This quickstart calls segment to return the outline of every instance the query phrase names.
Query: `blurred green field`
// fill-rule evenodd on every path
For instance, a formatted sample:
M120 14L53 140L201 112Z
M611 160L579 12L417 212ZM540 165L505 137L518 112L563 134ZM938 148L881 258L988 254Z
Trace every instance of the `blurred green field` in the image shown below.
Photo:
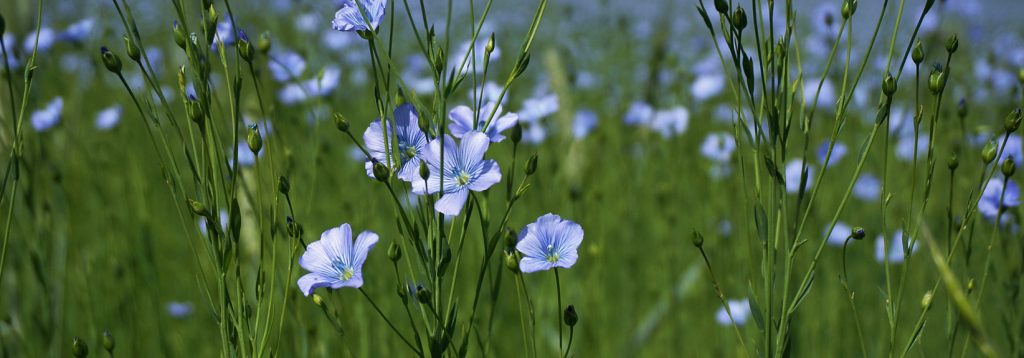
M694 231L703 233L706 255L726 299L763 298L762 248L755 219L754 194L774 182L751 183L754 167L766 168L751 146L742 140L723 162L708 157L705 140L716 132L738 137L732 67L724 72L713 41L691 2L669 1L635 4L601 1L552 1L545 12L526 73L510 88L505 109L525 115L545 96L557 97L557 109L531 123L526 135L547 134L520 144L515 159L517 183L527 158L536 152L540 163L527 191L511 213L508 227L516 232L549 211L579 223L586 232L575 267L559 271L563 301L580 312L571 355L579 357L768 356L755 312L736 327L750 351L744 350L731 324L719 320L721 306L701 252L690 241ZM31 88L25 91L22 71L30 56L38 3L19 0L0 3L12 73L0 83L0 158L14 158L15 118L25 117L16 182L5 179L0 217L10 230L0 290L0 357L71 356L73 337L81 337L92 356L103 356L102 332L115 336L117 356L223 356L216 311L202 286L217 274L203 249L205 235L183 199L202 190L171 193L168 182L176 180L121 81L105 69L98 48L107 46L124 60L124 74L164 133L174 133L164 109L125 54L122 25L111 2L43 1L41 25L59 32L82 19L96 20L80 39L62 31L37 58ZM893 306L886 304L887 278L877 244L918 226L913 240L933 239L945 254L968 207L978 202L981 182L987 167L979 158L986 142L1003 139L1004 118L1022 103L1017 73L1024 62L1021 26L1013 21L989 23L958 6L978 6L985 12L1012 2L943 1L935 7L935 27L919 35L928 58L916 74L903 72L890 122L910 125L915 102L935 115L933 179L923 145L914 162L903 157L916 141L898 124L888 124L865 156L863 170L884 182L872 197L850 197L838 221L866 229L866 240L851 241L846 252L847 280L858 305L853 313L842 284L843 245L824 245L809 295L792 318L785 357L902 356L916 329L923 295L935 286L934 300L908 356L981 356L969 334L981 333L1000 356L1020 356L1024 350L1024 318L1019 293L1024 265L1020 207L1008 208L1001 227L978 215L965 225L963 251L949 264L962 287L982 278L989 239L996 237L985 296L967 292L985 332L972 332L952 306L926 242L890 266L901 294ZM232 129L226 77L239 65L244 76L239 117L267 120L262 155L240 169L240 267L247 272L243 290L253 291L253 272L267 264L260 248L277 250L275 296L289 301L271 338L276 356L415 357L355 289L318 290L344 327L342 334L294 284L301 274L286 227L284 202L270 215L279 175L289 180L291 205L308 243L342 222L381 235L364 268L366 292L396 321L405 314L395 288L422 283L396 279L386 250L401 238L396 210L385 186L367 176L362 154L333 121L335 112L347 119L357 139L377 116L369 51L357 34L332 31L333 1L231 1L237 23L254 40L268 32L272 51L254 62L267 113L264 117L246 66L229 51L230 71L213 65L213 117L225 154L244 144L246 128ZM853 180L860 155L874 124L893 19L886 18L875 56L860 83L864 98L853 103L837 140L849 149L845 157L831 160L807 221L792 280L801 279ZM460 326L457 341L469 340L468 356L532 356L522 334L518 287L499 254L490 259L482 304L473 327ZM174 7L170 1L129 1L176 122L190 126L178 88L176 69L189 61L173 40ZM826 74L834 91L829 102L821 101L806 136L796 130L777 162L788 184L797 185L785 163L803 158L811 168L811 183L823 171L818 149L831 133L843 71L835 68ZM485 28L495 33L501 56L492 62L490 80L500 83L516 67L515 54L539 2L496 1ZM556 356L559 350L554 277L549 273L523 274L536 311L537 356ZM275 80L270 67L292 51L306 60L297 77L313 80L339 70L336 89L290 104L280 93L296 80ZM825 57L811 49L822 32L813 16L841 5L841 1L798 7L801 56L808 88L818 84ZM419 48L407 25L395 26L396 73L408 82L422 77ZM946 60L945 41L953 32L960 35L960 48L951 61L946 95L936 113L926 84L931 63ZM794 235L809 194L787 194L785 184L768 194L784 215L770 217L787 235ZM458 287L472 287L485 247L476 218L467 227L466 273L458 276ZM452 52L470 36L474 19L487 1L453 5ZM666 116L679 107L668 128L624 122L635 102L646 103ZM858 65L877 14L877 4L864 4L857 17L853 57ZM29 118L59 97L63 100L56 124L40 130ZM511 142L493 143L486 157L498 160L507 176L514 156ZM492 217L501 215L506 201L505 180L484 196ZM120 118L112 128L97 127L97 113L119 104ZM470 103L472 83L465 84L448 99L445 109ZM443 25L448 4L428 2L430 20ZM924 1L907 1L906 21L916 20ZM187 140L169 145L183 168ZM473 290L453 291L463 310L473 299ZM900 56L912 29L901 28L895 44ZM901 316L893 332L886 308L899 307ZM387 12L400 9L396 20L404 24L403 1L391 1ZM703 79L719 89L710 95L694 84ZM581 112L597 115L592 127L580 123ZM1024 153L1017 135L1005 153ZM405 201L410 185L396 180L398 195ZM866 350L862 353L855 321L862 326ZM967 116L957 115L960 98L966 99ZM433 101L430 91L416 93L420 101ZM956 171L947 168L952 154L959 158ZM8 100L8 81L18 101ZM920 134L933 129L925 119Z

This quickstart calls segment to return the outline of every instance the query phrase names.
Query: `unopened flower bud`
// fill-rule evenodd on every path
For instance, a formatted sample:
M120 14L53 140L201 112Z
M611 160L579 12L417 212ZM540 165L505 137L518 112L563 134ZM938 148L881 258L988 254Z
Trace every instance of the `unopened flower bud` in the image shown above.
M350 125L348 121L344 117L341 113L335 113L333 116L334 121L339 131L346 133L348 133L350 129Z
M104 348L112 357L113 351L115 347L115 341L113 335L108 331L104 331L102 335L102 344Z
M975 282L974 278L970 278L967 283L966 288L966 293L969 294L974 290L975 286Z
M267 32L262 33L257 41L257 47L260 53L264 55L268 53L271 48L272 44L269 33Z
M931 291L927 291L922 298L921 303L922 309L926 311L930 309L932 304L933 298L933 292Z
M747 19L745 11L743 8L738 6L732 15L732 20L733 24L737 29L737 30L741 31L746 28L747 23Z
M372 170L375 178L380 181L386 181L390 176L390 170L387 166L382 163L378 161L374 161Z
M187 203L191 211L196 215L204 217L208 217L210 214L209 210L205 206L205 205L200 202L193 199L187 199Z
M954 33L947 40L945 44L946 49L949 54L951 54L955 53L958 48L959 44L958 36Z
M512 128L510 134L510 138L514 144L516 144L520 143L522 139L523 131L521 124L517 121L517 122Z
M951 154L948 163L948 168L951 170L955 170L959 167L959 162L957 153L953 152L955 153Z
M290 184L288 180L284 176L280 176L278 182L278 190L281 194L286 195L288 195L290 190Z
M528 159L525 170L526 175L531 175L535 173L537 168L537 163L538 159L537 154L534 154Z
M841 8L841 14L844 19L848 19L856 12L858 3L857 0L845 0Z
M1015 172L1015 163L1011 154L1003 162L1001 166L1001 171L1005 177L1011 177Z
M920 40L917 40L913 48L911 57L913 61L916 65L920 65L924 59L924 54L922 44Z
M693 231L691 239L693 245L698 248L702 247L704 240L703 236L700 232L696 231Z
M136 62L139 62L141 57L141 51L139 47L135 43L126 33L123 37L127 54L129 58Z
M887 97L892 97L894 93L895 93L897 89L897 85L896 80L891 74L887 73L884 78L882 86L883 92Z
M485 46L485 50L486 54L490 54L494 52L495 46L495 34L492 32Z
M312 296L313 303L320 307L324 307L324 302L322 296L319 295L314 293Z
M0 35L3 35L5 31L6 27L6 23L4 18L2 14L0 14Z
M998 150L996 144L990 141L984 146L981 152L981 157L983 161L986 165L990 163L994 160Z
M78 337L74 337L72 344L72 352L74 356L80 358L88 356L88 347L86 343Z
M577 313L574 307L574 305L570 304L565 308L563 316L563 320L566 325L570 327L574 327L577 323L579 318Z
M431 294L430 290L426 288L421 285L417 285L415 294L418 301L423 304L430 304L431 300Z
M729 10L729 6L728 1L724 0L716 0L714 1L715 9L720 13L727 13Z
M861 240L866 236L865 229L862 227L854 227L851 232L851 237L856 240Z
M938 68L932 69L929 79L929 88L933 95L937 95L942 92L945 86L946 82L946 76L945 72Z
M173 24L173 35L175 43L182 49L186 49L188 35L186 33L184 28L175 20Z
M519 264L519 260L516 253L513 251L506 251L505 254L504 261L505 267L511 271L511 272L516 274L520 273Z
M1024 118L1024 114L1022 114L1022 110L1018 107L1009 113L1006 118L1004 122L1004 128L1006 131L1011 133L1017 130L1021 126L1022 118Z
M205 117L205 113L201 105L193 95L189 95L185 102L186 112L190 119L195 123L202 127L204 122Z
M404 305L408 302L408 298L410 291L410 287L404 284L400 283L397 286L396 293L402 301Z
M253 124L248 127L248 131L246 139L249 149L255 154L259 153L262 148L263 144L262 137L258 128L256 124Z
M388 256L391 261L396 262L400 260L402 256L402 252L400 246L393 242L389 245L388 252Z
M240 57L247 62L251 63L254 58L255 52L249 39L245 32L240 30L238 34L239 39L237 49Z
M114 53L110 51L105 47L101 47L101 57L105 67L111 72L116 74L120 74L122 69L122 65L121 61L118 56Z

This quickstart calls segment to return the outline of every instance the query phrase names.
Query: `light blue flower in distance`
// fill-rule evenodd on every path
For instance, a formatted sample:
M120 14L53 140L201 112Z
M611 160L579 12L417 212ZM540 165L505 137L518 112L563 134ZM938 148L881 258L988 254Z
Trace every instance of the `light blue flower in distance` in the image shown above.
M788 193L797 193L801 190L800 186L802 174L802 161L798 159L788 161L784 169L784 174L786 182L786 189ZM814 173L814 168L808 165L807 170L808 173L805 190L813 183Z
M529 273L557 268L571 268L576 262L578 257L577 250L583 240L584 232L581 226L574 222L549 213L540 217L533 223L527 225L520 233L516 249L523 254L520 264L520 270L524 273Z
M313 98L323 97L329 94L336 88L340 81L340 69L333 67L326 67L315 77L301 82L289 84L280 90L279 97L282 103L290 105L306 101Z
M514 126L517 122L519 118L516 113L502 113L502 106L498 105L495 112L495 103L491 102L480 109L476 121L474 121L474 116L473 109L467 106L457 106L449 112L450 123L449 128L450 133L457 138L461 138L467 133L474 131L483 131L485 123L491 118L491 122L484 133L489 137L492 142L502 142L506 137L500 133ZM492 110L495 114L491 117Z
M901 263L905 260L906 251L903 246L903 230L897 230L894 235L890 244L888 254L886 254L884 236L880 235L876 238L876 260L880 263L884 262L887 256L890 263ZM917 242L910 249L910 253L916 252L918 248Z
M119 122L123 111L121 105L114 105L99 112L96 117L95 122L95 127L103 132L111 129L116 126Z
M1000 199L1002 199L1002 207L1004 211L1008 208L1019 206L1021 202L1019 186L1012 180L1007 181L1004 192L1003 178L995 177L988 181L984 191L978 202L978 210L987 220L994 221L999 212L1000 206Z
M915 141L913 136L909 136L898 139L895 150L897 158L903 161L913 161L915 152ZM916 143L917 159L921 160L927 157L927 153L929 141L927 134L921 133Z
M837 141L833 147L831 156L828 163L825 163L830 141L826 140L819 145L817 152L817 158L819 163L823 163L823 166L830 167L840 161L848 152L848 147L844 144Z
M183 319L189 317L194 310L194 306L191 302L179 301L171 301L166 304L166 310L168 314L173 318L179 319Z
M74 42L84 42L92 32L96 21L92 18L86 18L69 25L59 36L62 40Z
M880 200L881 190L881 181L875 175L868 173L862 173L854 185L852 192L855 197L863 201L870 202L876 202Z
M815 98L817 95L817 100L816 104L818 109L828 109L833 108L836 102L836 90L832 81L827 78L823 81L820 79L806 80L803 85L803 97L807 107L809 108L815 105ZM820 92L818 89L819 81L821 84Z
M279 82L286 82L296 80L302 75L306 68L306 62L304 58L296 52L288 51L271 56L271 59L268 63L268 67L273 78Z
M332 28L339 31L358 31L375 30L384 16L387 0L346 0L341 4L341 8L336 12L332 24ZM369 19L369 23L365 22Z
M330 229L322 233L320 240L310 243L299 260L299 265L311 273L301 276L297 283L304 295L309 296L316 288L327 287L334 289L345 287L360 288L363 284L362 267L367 257L368 253L378 241L378 235L370 231L362 231L353 242L351 226L346 223L338 227Z
M482 98L482 103L489 103L496 102L501 94L503 87L492 81L488 81L477 88L475 91L469 92L468 98L472 103ZM509 97L508 93L502 98L502 105L507 104Z
M701 145L700 150L702 155L712 161L718 163L725 163L729 161L736 148L736 143L733 135L725 132L715 132L709 133Z
M697 75L690 87L691 94L697 102L703 102L721 93L725 86L726 80L723 74L719 71L710 71L710 72Z
M572 124L572 133L574 138L578 140L584 139L585 137L589 135L596 126L598 121L598 116L594 111L587 109L581 109L577 111Z
M628 125L645 125L649 124L654 114L654 109L650 104L644 101L638 100L631 103L624 116L623 122Z
M222 231L226 231L228 223L229 217L228 211L225 209L219 209L219 220L220 226ZM202 216L198 220L198 225L200 232L204 237L208 235L207 218Z
M480 36L472 50L471 57L464 57L471 49L471 42L467 40L460 44L458 51L454 52L449 60L449 63L454 67L465 65L457 70L460 73L469 73L473 72L480 73L483 71L483 66L486 55L486 46L489 39ZM501 49L496 45L490 55L489 60L492 65L501 57ZM465 58L465 62L462 61Z
M826 226L824 234L827 236L827 240L828 244L833 246L842 247L847 239L850 235L852 231L852 228L844 222L837 222L835 226L831 232L828 232L828 226Z
M388 153L398 153L401 163L396 167L398 178L409 182L422 181L419 175L420 157L424 152L429 143L427 136L422 132L418 125L418 114L411 104L405 103L394 110L394 129L388 128L386 141L383 128L390 127L391 123L380 119L373 121L364 133L363 138L371 158L367 159L364 166L368 176L374 178L373 167L375 162L388 163L389 157ZM395 156L391 154L390 160L394 160ZM397 137L397 142L391 139Z
M542 95L529 98L523 101L522 109L518 113L521 120L525 122L534 122L549 116L557 112L560 107L558 98L556 94L544 94Z
M53 99L43 108L34 112L31 117L31 122L34 129L38 132L44 132L50 129L59 123L64 104L62 97L58 96Z
M412 191L419 195L443 192L442 196L435 204L435 210L446 215L453 216L459 215L468 197L470 191L484 191L500 181L502 174L496 161L483 159L491 141L485 134L478 132L471 132L464 135L458 146L452 137L446 135L442 144L441 138L432 140L421 157L426 163L430 173L427 181L413 180ZM444 157L444 164L442 167L442 149Z
M655 113L651 121L651 128L655 131L659 133L665 138L683 134L688 127L690 116L689 111L684 107L678 106L665 110L660 110Z
M729 312L731 313L736 325L741 326L745 324L751 312L748 299L736 300L731 299L726 301L729 307L729 311L728 313L724 307L720 307L715 316L718 324L725 326L731 326L732 322L729 317Z
M38 33L38 52L46 52L53 46L57 39L58 33L50 27L41 27ZM24 38L23 47L23 52L30 55L37 45L36 41L37 39L35 31Z
M547 130L542 123L538 122L534 122L534 123L526 125L523 130L523 140L527 143L535 144L540 144L546 139L547 135Z
M1012 157L1015 164L1019 167L1023 164L1022 159L1024 159L1024 147L1022 147L1022 139L1020 135L1015 134L1011 134L1006 140L1005 148L1002 149L1002 152L996 163L1000 164L1005 160ZM1001 146L1002 144L1002 139L1001 138L996 141L996 143Z

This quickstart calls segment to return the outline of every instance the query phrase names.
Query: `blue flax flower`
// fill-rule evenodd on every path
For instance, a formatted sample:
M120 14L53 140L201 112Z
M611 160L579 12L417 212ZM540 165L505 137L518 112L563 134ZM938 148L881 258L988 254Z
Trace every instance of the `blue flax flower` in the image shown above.
M300 266L310 272L299 279L297 283L304 295L309 296L316 288L325 287L336 289L343 287L359 288L363 285L362 268L369 251L378 241L378 234L368 231L362 231L353 243L351 227L346 223L338 227L329 229L322 234L320 240L309 244L305 252L299 259Z
M493 118L484 133L488 136L491 142L502 142L506 137L500 133L516 125L519 118L516 113L502 113L502 106L498 104L495 112L496 103L492 102L480 109L474 124L474 113L473 109L467 106L457 106L449 112L449 117L451 121L449 128L450 133L457 138L461 138L467 133L473 131L483 131L484 127L491 116L492 110L495 114Z
M395 109L394 116L394 124L397 130L387 128L387 140L383 130L391 124L379 119L372 122L363 135L364 141L371 157L365 163L366 174L373 178L373 162L387 163L389 151L393 153L398 152L401 161L397 167L398 178L406 181L413 182L419 179L418 171L420 163L420 157L429 143L427 136L422 132L418 125L418 115L414 107L409 104L404 104ZM391 139L397 135L397 143ZM393 161L394 156L390 156Z
M358 31L375 30L384 16L387 0L346 0L341 4L341 8L336 12L334 20L332 22L332 28L336 30L348 32L353 31ZM369 19L369 23L365 22Z
M470 191L484 191L501 180L501 171L496 161L482 159L488 148L490 141L488 136L479 132L469 132L463 136L461 143L457 145L452 137L446 135L443 144L443 156L444 161L443 170L441 165L442 143L440 139L432 140L421 159L426 161L430 174L427 180L414 180L412 189L414 193L419 195L443 192L442 196L435 204L435 210L446 215L455 216L459 214L467 199Z
M576 223L553 214L547 214L538 218L536 222L529 224L521 231L516 249L524 255L520 263L520 271L528 273L551 269L556 267L569 268L573 266L577 260L577 250L581 243L584 235L582 227Z
M1008 208L1020 206L1020 189L1014 181L1008 180L1005 186L1005 194L1004 190L1003 178L992 178L988 183L978 203L978 209L982 216L993 222L1000 211L1000 206L1004 211Z

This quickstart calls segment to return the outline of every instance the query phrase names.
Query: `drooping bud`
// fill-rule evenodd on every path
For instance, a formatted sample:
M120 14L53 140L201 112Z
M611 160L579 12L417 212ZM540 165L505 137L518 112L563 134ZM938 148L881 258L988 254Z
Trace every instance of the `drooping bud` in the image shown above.
M284 176L280 176L278 182L278 190L281 194L286 195L288 195L290 190L290 184L288 180Z
M732 22L738 31L742 31L746 27L747 23L747 19L745 11L743 8L738 6L732 15Z
M393 242L389 245L388 252L388 256L391 261L396 262L400 260L402 256L402 252L400 246Z
M102 335L102 344L105 350L113 357L113 351L115 347L115 341L113 335L108 331L104 331Z
M526 164L525 171L526 175L531 175L535 173L537 168L537 164L538 158L536 153L535 152L528 160Z
M1004 122L1004 128L1007 132L1011 133L1015 131L1020 128L1023 117L1024 119L1024 114L1022 114L1022 110L1018 107L1009 113L1006 118Z
M1004 176L1008 178L1012 176L1015 172L1015 163L1011 154L1003 162L1001 166L1001 170Z
M574 307L574 305L570 304L565 308L563 316L563 321L566 325L570 327L574 327L577 323L579 318L577 313Z
M841 14L844 19L849 19L856 12L858 3L857 0L845 0L841 8Z
M386 181L390 176L390 170L387 166L382 163L378 161L374 161L372 170L375 178L379 181Z
M173 24L173 35L175 43L182 49L186 49L188 35L186 33L184 28L175 20Z
M932 71L929 78L929 88L933 95L937 95L942 92L945 86L946 82L946 75L944 71L940 68L936 67Z
M854 227L851 232L851 237L856 240L861 240L866 236L865 229L862 227Z
M80 358L88 356L88 347L86 343L78 337L74 337L72 344L72 352L74 356Z
M703 236L700 232L696 231L693 231L691 238L692 243L695 247L699 248L703 246L704 240Z
M924 58L924 54L922 44L919 39L915 44L912 51L912 59L915 64L919 65L923 62Z
M255 123L248 126L248 131L246 139L248 146L250 150L254 155L259 153L262 148L263 144L263 140L258 127Z
M949 54L952 54L956 52L958 48L959 44L958 36L954 33L955 34L950 35L945 44L946 49Z
M272 42L270 36L268 32L263 32L260 36L257 42L257 47L260 53L264 55L268 53L272 46Z
M985 165L990 164L994 160L998 150L996 144L991 141L984 146L981 152L981 157Z
M208 217L210 214L209 210L205 206L205 205L200 202L193 199L187 199L187 203L191 211L196 215L204 217Z
M135 43L127 34L124 34L123 37L127 54L129 58L136 62L139 62L141 57L141 51L139 47Z
M340 132L348 133L350 129L350 125L341 113L334 113L333 118L337 128Z
M118 56L114 53L110 51L105 47L101 47L101 57L105 67L111 72L116 74L120 74L122 69L122 65L121 61Z
M896 80L891 73L887 73L884 78L882 86L883 92L887 97L892 97L894 93L895 93L897 89L897 85Z

